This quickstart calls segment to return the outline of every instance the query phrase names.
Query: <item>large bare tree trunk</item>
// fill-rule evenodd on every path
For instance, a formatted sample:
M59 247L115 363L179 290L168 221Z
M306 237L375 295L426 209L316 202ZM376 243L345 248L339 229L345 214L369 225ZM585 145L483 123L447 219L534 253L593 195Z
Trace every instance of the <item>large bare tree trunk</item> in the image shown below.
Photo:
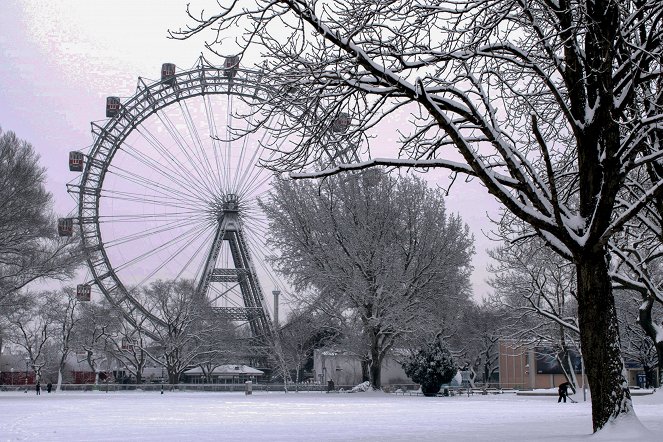
M594 432L601 428L611 419L633 412L631 399L624 364L621 355L617 316L611 282L609 277L605 249L594 253L589 253L578 259L577 268L579 315L582 351L585 362L587 376L592 395L592 415Z
M371 348L371 360L369 364L370 382L372 387L377 390L381 388L381 358L379 354L379 350L375 348Z
M369 361L365 359L361 359L362 378L362 382L369 381L370 383L369 365Z

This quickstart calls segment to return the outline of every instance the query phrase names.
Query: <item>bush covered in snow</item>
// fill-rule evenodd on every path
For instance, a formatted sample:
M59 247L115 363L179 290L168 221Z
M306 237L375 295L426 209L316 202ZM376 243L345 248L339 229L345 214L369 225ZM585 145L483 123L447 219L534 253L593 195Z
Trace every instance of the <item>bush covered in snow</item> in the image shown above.
M360 392L365 392L369 390L370 388L370 381L366 381L362 383L357 385L350 390L351 393Z
M439 339L436 340L407 359L402 365L405 372L414 382L419 383L423 394L427 396L432 396L439 392L441 385L450 382L457 372L457 368L450 352L445 343Z

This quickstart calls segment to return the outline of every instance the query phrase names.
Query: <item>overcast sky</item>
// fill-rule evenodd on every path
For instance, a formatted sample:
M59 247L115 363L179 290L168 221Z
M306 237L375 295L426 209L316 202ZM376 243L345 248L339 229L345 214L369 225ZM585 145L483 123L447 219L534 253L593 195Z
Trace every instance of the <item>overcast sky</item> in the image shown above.
M47 188L55 196L55 210L62 215L74 212L76 202L66 193L66 183L78 176L68 170L68 151L82 150L93 143L89 122L104 119L105 97L111 95L132 96L138 76L157 79L162 62L173 62L182 67L193 66L200 53L204 52L203 37L182 42L166 39L167 31L187 24L186 1L141 0L0 0L0 126L4 131L12 130L21 138L32 143L48 170ZM481 233L490 229L487 214L495 217L497 204L477 183L457 182L447 200L447 209L460 213L475 234L477 251L473 281L476 299L487 294L488 287L485 282L488 259L484 249L496 246Z

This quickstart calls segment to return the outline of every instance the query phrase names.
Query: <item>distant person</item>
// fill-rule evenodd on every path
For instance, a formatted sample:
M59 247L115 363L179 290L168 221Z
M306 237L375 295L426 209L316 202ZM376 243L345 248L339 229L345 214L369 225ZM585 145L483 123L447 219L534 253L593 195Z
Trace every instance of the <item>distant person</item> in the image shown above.
M569 387L572 390L574 395L576 393L575 389L571 383L567 381L559 385L558 390L559 397L558 399L558 403L560 403L563 398L564 403L566 403L568 395L568 391Z
M41 388L40 383L38 380L35 386L37 396L38 395L40 395Z
M46 387L48 393L51 393L52 389L52 383L49 382Z
M331 379L328 381L327 392L331 392L335 390L335 388L334 381Z

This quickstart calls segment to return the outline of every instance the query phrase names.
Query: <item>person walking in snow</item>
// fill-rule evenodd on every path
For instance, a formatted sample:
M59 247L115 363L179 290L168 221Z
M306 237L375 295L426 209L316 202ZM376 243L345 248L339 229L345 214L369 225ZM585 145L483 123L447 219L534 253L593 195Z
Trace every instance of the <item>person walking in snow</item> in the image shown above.
M48 393L51 393L52 389L52 383L49 382L46 387Z
M573 395L574 394L576 393L575 389L571 383L567 381L559 385L558 390L559 397L558 399L558 403L560 403L563 398L564 403L566 403L568 395L568 390L570 387L573 391Z
M35 386L37 396L38 395L40 395L41 385L40 387L40 383L38 380Z

